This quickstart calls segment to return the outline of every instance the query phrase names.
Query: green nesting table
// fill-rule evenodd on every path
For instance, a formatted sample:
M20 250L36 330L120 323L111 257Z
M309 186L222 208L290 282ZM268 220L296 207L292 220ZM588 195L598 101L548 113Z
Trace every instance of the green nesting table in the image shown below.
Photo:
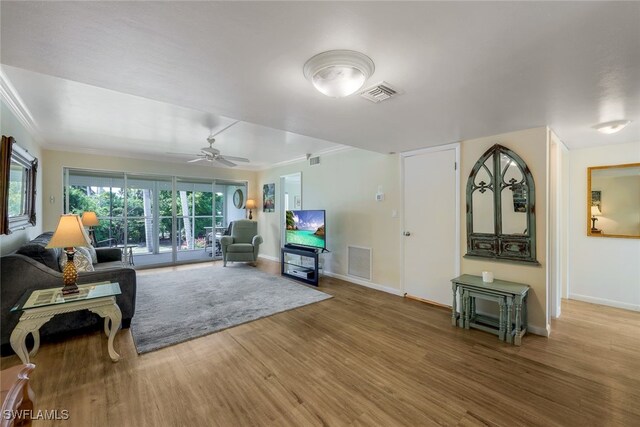
M464 274L451 280L453 297L452 306L452 325L467 329L474 328L498 335L500 340L517 345L521 345L521 341L527 329L527 298L530 287L525 284L500 280L495 280L491 283L484 282L480 276ZM476 299L488 300L497 303L499 307L499 318L476 313ZM459 292L461 305L459 314L457 308L457 296Z

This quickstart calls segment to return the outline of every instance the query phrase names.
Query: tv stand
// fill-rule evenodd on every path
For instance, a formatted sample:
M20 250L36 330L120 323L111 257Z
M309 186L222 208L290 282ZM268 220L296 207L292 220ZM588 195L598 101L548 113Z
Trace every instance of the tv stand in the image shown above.
M289 277L307 284L318 286L319 276L319 254L322 249L287 244L281 250L281 275Z

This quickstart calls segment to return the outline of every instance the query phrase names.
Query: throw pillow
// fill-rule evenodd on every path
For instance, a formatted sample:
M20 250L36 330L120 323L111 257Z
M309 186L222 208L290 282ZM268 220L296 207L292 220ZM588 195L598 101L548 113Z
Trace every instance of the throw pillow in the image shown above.
M31 242L20 247L15 253L26 256L35 260L54 270L58 270L59 266L59 262L60 254L64 252L58 248L51 248L49 249L45 248L46 242L45 244L31 243Z
M89 247L82 246L84 247L75 247L76 254L80 252L86 258L91 262L92 262L92 260L90 252L88 248Z
M91 256L86 248L79 247L75 249L76 251L74 255L74 264L78 272L93 271L95 270L91 262ZM60 265L60 269L63 270L67 262L67 255L65 251L62 251L59 260Z
M88 250L91 260L94 265L98 263L97 257L97 253L95 247L91 246L84 247Z

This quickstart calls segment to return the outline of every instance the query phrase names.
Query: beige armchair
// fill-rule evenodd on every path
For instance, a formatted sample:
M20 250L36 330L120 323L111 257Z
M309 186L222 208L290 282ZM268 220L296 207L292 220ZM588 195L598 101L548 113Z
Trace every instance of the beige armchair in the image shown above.
M226 266L227 261L256 262L258 257L259 246L263 241L262 237L257 234L257 222L250 220L239 220L233 222L231 228L231 236L222 236L221 241L223 260L223 265Z

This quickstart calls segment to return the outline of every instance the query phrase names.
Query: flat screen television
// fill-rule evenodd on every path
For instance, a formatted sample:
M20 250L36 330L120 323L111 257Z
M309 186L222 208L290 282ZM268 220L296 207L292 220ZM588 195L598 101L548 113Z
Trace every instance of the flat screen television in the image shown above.
M303 246L315 248L326 249L325 218L325 210L288 210L286 213L286 227L285 244Z

